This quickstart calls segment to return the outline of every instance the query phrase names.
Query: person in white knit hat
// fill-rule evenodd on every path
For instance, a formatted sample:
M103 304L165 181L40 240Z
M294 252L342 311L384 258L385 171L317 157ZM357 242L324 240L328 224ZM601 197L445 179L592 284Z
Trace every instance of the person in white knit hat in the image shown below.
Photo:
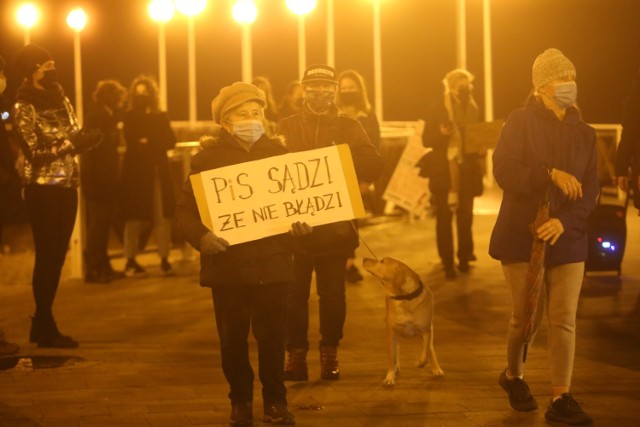
M497 182L504 191L502 203L491 238L489 252L492 257L501 261L506 280L511 290L513 307L507 335L507 368L499 376L499 384L507 392L512 408L518 411L534 411L538 406L523 378L525 365L524 314L528 293L527 278L534 239L546 242L543 279L544 290L540 296L534 332L545 312L548 320L548 341L551 378L551 397L545 415L546 420L576 425L590 424L592 420L570 394L575 348L576 314L588 250L586 227L586 219L595 206L599 190L595 131L583 121L575 105L577 96L576 69L572 62L557 49L547 49L537 57L532 68L533 93L524 107L513 112L506 122L493 155L494 173ZM549 219L532 228L539 206L545 201L549 201Z

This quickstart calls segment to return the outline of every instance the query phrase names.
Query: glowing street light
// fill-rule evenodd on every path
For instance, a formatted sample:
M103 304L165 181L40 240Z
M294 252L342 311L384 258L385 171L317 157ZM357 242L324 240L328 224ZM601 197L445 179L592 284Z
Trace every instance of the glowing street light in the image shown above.
M162 110L167 110L167 76L166 53L166 47L165 24L173 18L175 9L171 0L152 0L148 7L148 12L150 16L158 25L158 47L159 69L159 74L158 72L160 91L160 106Z
M38 19L39 13L36 7L33 3L23 3L18 7L16 16L19 24L21 26L24 28L24 44L26 45L30 43L30 29L34 26Z
M252 76L252 56L251 33L251 24L256 20L258 12L257 7L253 0L237 0L232 9L232 17L242 26L242 80L245 82L251 82Z
M456 17L457 29L456 27L457 35L457 68L466 69L467 63L466 29L466 0L456 0Z
M175 0L175 6L177 10L188 18L188 54L189 84L189 122L192 126L196 122L197 118L196 85L195 50L195 17L205 9L207 0Z
M74 69L75 91L75 108L79 126L81 127L83 123L83 94L81 53L80 34L87 24L87 16L84 10L80 8L75 8L67 16L66 21L68 25L74 32ZM71 248L71 277L83 277L83 264L82 259L83 247L83 217L84 217L82 204L78 204L75 223L70 244Z
M83 108L82 85L81 47L80 40L80 34L86 25L87 21L87 16L83 9L79 8L76 8L69 13L66 20L67 24L74 32L74 63L75 85L76 114L80 125L83 123Z
M382 122L383 118L382 75L381 44L381 32L380 9L380 4L381 0L373 0L373 20L374 70L374 82L375 110L378 120Z
M295 14L299 16L298 29L298 70L300 78L302 78L306 67L306 51L305 28L305 15L309 14L316 7L317 0L286 0L286 3L289 9Z

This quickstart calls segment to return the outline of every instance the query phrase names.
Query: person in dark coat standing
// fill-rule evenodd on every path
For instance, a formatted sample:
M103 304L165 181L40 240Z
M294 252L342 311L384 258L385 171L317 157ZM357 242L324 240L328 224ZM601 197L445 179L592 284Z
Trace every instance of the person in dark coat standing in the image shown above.
M263 387L264 421L273 424L295 424L294 416L288 411L283 373L285 346L286 290L294 275L290 236L283 234L229 246L228 242L211 231L202 223L191 183L188 178L178 199L176 210L176 224L189 243L201 253L200 285L211 288L213 299L216 322L221 348L222 368L230 387L229 397L232 405L231 426L252 425L253 415L252 409L254 373L249 360L248 335L251 328L258 345L259 375ZM212 103L212 112L218 134L201 140L202 150L192 158L190 175L208 170L284 154L288 151L279 140L267 137L264 130L264 108L266 104L263 94L255 85L239 82L221 89ZM292 230L293 236L302 236L311 232L311 227L303 223L294 223Z
M466 147L466 126L479 122L479 109L472 95L473 75L464 69L456 69L449 72L443 80L444 96L434 104L425 121L425 129L423 135L423 145L433 150L424 158L428 163L424 168L429 179L429 188L432 194L436 215L436 235L438 251L448 280L457 276L454 266L454 248L452 223L454 210L456 215L458 269L464 273L469 272L469 262L475 259L472 231L474 198L481 195L483 190L482 161L486 152L473 152Z
M624 191L632 191L634 198L634 206L639 209L640 216L640 70L634 80L630 93L626 100L622 122L623 129L621 139L617 147L615 165L617 180L619 188Z
M507 335L507 368L499 376L499 383L508 395L511 406L518 411L533 411L538 407L524 379L524 309L528 296L527 278L534 236L547 242L543 297L538 312L536 329L540 322L545 304L549 328L548 335L549 358L551 367L551 398L544 416L547 420L579 425L591 423L591 419L570 394L575 348L576 314L588 250L586 226L588 217L595 206L599 191L595 130L583 121L575 105L577 95L576 70L572 62L557 49L547 49L537 57L532 67L533 93L525 107L511 113L502 131L493 156L494 174L497 183L504 191L498 217L491 236L489 254L501 262L511 292L513 305ZM550 219L535 230L531 229L541 202L549 201Z
M339 343L343 336L343 328L346 316L345 267L348 256L358 245L358 235L353 221L343 221L316 227L308 240L309 244L295 249L295 279L288 292L287 311L288 315L287 332L287 344L288 358L285 374L286 380L303 381L308 379L306 356L308 349L308 303L313 272L316 271L316 284L319 297L320 327L321 339L320 343L321 379L338 380L339 376L337 353ZM371 182L377 179L383 168L382 159L357 121L339 114L335 102L338 83L334 68L324 65L311 65L306 69L301 83L304 90L304 104L301 112L280 121L275 132L283 138L288 149L293 152L305 151L340 144L349 144L358 181Z
M103 142L97 147L81 156L81 186L86 204L87 229L85 254L86 266L85 281L92 283L108 283L114 279L122 278L124 274L113 270L108 254L108 246L109 234L116 210L119 178L119 160L118 147L120 143L120 132L117 125L122 122L122 111L127 91L120 83L114 80L99 81L93 94L94 108L85 118L85 126L101 129L104 136Z
M154 236L157 244L163 274L168 275L174 274L168 259L171 241L171 227L170 220L173 216L175 199L167 151L174 148L176 141L167 113L159 110L158 89L154 80L148 76L140 76L132 82L129 95L130 107L124 116L123 125L126 144L126 151L123 159L121 197L121 212L125 221L124 240L124 250L126 259L125 274L129 277L138 277L146 275L146 271L135 259L139 246L139 238L144 225L152 222Z
M9 136L5 126L5 119L4 115L0 119L0 205L2 208L0 211L0 243L2 240L2 235L6 212L9 211L9 206L15 204L19 198L20 179L14 166L15 157L10 145ZM10 355L19 351L19 345L5 341L5 334L2 328L0 328L0 356ZM7 80L4 72L6 64L4 58L0 55L0 114L4 114L5 110L2 95L6 88L7 84Z

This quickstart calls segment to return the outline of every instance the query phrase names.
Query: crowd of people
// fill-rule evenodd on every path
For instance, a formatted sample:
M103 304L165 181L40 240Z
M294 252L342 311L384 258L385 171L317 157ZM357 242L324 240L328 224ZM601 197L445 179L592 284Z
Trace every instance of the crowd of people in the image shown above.
M229 385L232 425L252 425L254 372L249 359L249 330L257 340L265 423L295 424L295 416L288 410L285 381L308 381L309 303L313 273L319 299L320 340L318 347L321 380L339 380L338 351L347 314L345 282L363 280L353 261L359 241L356 221L342 221L313 227L303 222L293 222L288 233L233 245L207 228L201 219L190 178L175 195L167 151L177 144L167 113L159 108L158 89L152 76L138 76L127 89L116 80L100 80L93 94L94 106L81 129L72 106L56 78L56 64L47 50L31 43L17 51L13 64L22 81L12 111L14 136L25 158L19 171L14 166L16 154L2 125L2 201L20 202L20 187L33 234L35 257L32 283L35 305L29 340L44 348L75 348L78 342L58 329L52 309L77 211L79 184L86 202L87 230L85 261L87 283L108 283L121 277L144 277L146 269L135 260L146 230L153 230L163 275L174 274L169 258L172 224L190 245L200 252L200 285L211 289L223 371ZM559 49L547 49L536 58L532 67L532 92L525 105L508 116L493 155L493 173L504 195L491 239L489 254L500 261L512 296L513 308L507 334L506 367L497 380L516 411L532 411L538 407L524 378L527 341L524 315L535 242L543 242L546 251L540 263L544 290L533 328L534 334L545 310L549 324L551 395L545 415L547 420L586 425L592 421L570 393L575 347L576 312L587 253L586 223L599 195L594 130L583 121L577 106L576 68ZM238 82L222 88L211 103L213 126L191 161L190 174L289 153L347 143L364 199L384 169L379 151L381 129L368 98L364 79L357 71L347 70L338 75L331 66L320 64L307 67L301 81L291 82L281 103L276 103L269 79L258 75L252 83ZM466 128L480 121L479 108L473 96L473 75L465 69L454 69L443 77L443 95L425 115L424 146L433 150L419 164L428 180L435 210L437 247L447 279L468 273L475 258L472 230L474 198L482 195L485 151L467 146ZM632 188L637 200L640 140L637 128L639 81L635 82L626 105L623 136L617 160L618 184L624 190ZM120 224L126 263L122 273L113 269L109 254L109 233ZM6 342L0 330L0 355L18 351L17 345ZM4 60L0 57L0 94L6 85ZM457 270L454 260L453 215L457 226ZM533 230L529 228L543 210L547 215ZM122 161L118 147L126 146Z

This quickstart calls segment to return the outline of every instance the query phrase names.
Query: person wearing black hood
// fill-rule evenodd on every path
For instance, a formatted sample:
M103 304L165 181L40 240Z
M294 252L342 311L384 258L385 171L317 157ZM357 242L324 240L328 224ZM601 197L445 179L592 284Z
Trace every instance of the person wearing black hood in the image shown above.
M346 317L345 270L347 259L360 242L354 223L349 220L315 227L305 244L294 249L294 260L295 274L294 281L288 292L287 311L287 342L288 360L285 370L285 378L294 381L306 381L308 377L306 354L308 350L308 303L313 272L316 271L316 284L319 297L321 379L338 380L340 375L337 357L337 348L343 336L343 328ZM328 65L312 65L307 68L301 81L304 92L304 102L302 111L279 122L276 131L291 152L305 151L340 144L349 144L358 181L371 182L378 178L383 168L382 159L357 120L339 114L335 102L338 86L335 70Z
M14 165L14 156L9 141L9 137L5 127L5 118L3 115L0 119L0 205L2 208L0 211L0 242L2 239L2 233L7 208L19 195L19 191L15 191L20 185L13 185L19 182L19 176L16 171ZM18 345L5 341L4 331L0 327L0 356L12 354L16 353L19 349ZM4 58L0 55L0 95L5 91L7 82L4 72L6 64ZM0 114L5 113L4 104L4 100L0 97Z
M122 122L122 109L127 93L126 89L118 82L114 80L103 80L98 83L93 95L95 108L86 115L85 125L100 129L104 136L103 142L96 148L82 155L81 160L81 187L86 203L87 231L85 258L86 264L85 282L94 283L108 283L112 280L122 278L125 274L113 270L108 255L108 244L109 234L116 208L119 173L119 160L118 147L120 139L118 124Z
M634 80L629 94L625 102L624 111L622 122L623 129L620 142L617 147L615 163L617 180L617 184L621 190L626 191L631 190L632 192L635 207L639 209L638 215L640 215L640 70Z
M52 309L76 216L77 207L78 165L74 157L81 147L80 141L75 138L79 129L78 122L73 108L56 79L56 64L48 51L34 44L27 44L16 53L14 61L15 70L24 80L17 92L17 101L13 109L13 128L25 155L23 176L25 204L33 235L35 250L35 261L32 282L36 308L30 332L30 340L40 347L69 348L78 347L78 342L58 330L53 314Z

